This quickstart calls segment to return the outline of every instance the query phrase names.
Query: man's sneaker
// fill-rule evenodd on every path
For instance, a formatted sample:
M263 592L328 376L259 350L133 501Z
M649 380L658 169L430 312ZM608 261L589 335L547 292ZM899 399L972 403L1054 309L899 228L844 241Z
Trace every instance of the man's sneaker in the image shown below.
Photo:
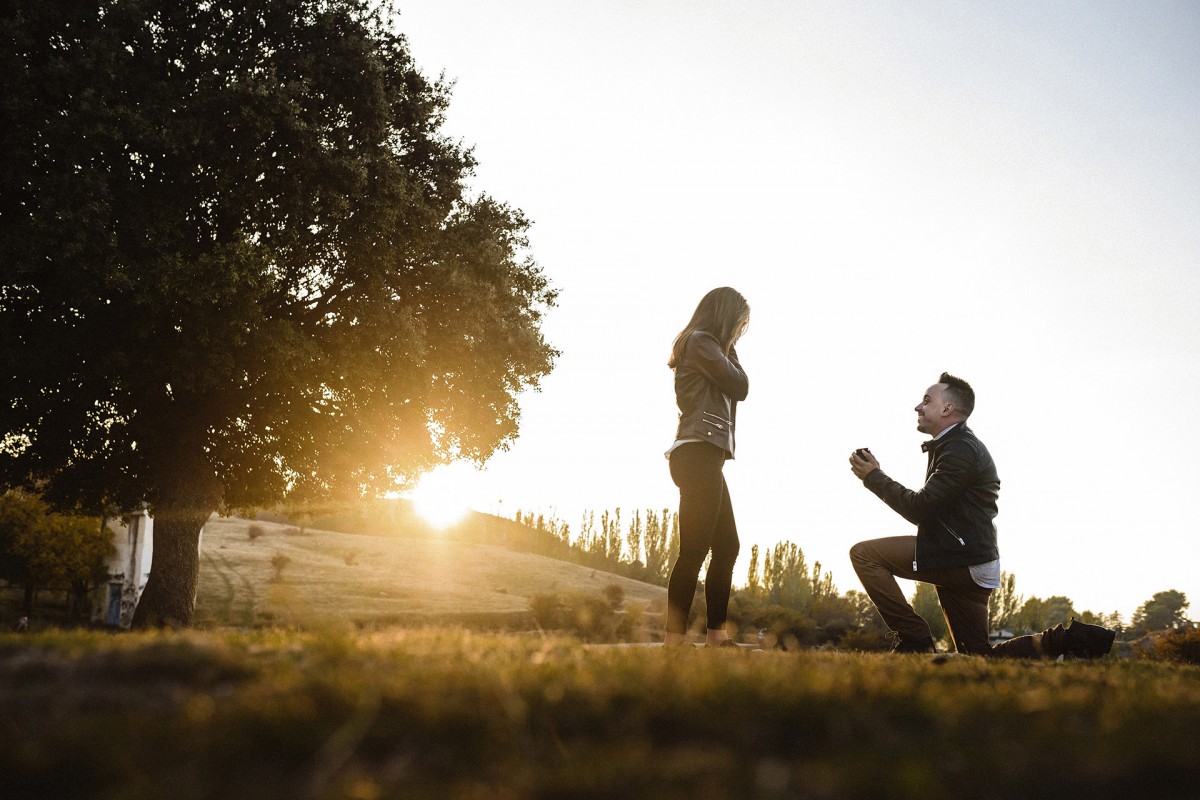
M1072 618L1068 626L1064 629L1063 646L1063 654L1086 659L1099 658L1109 653L1115 639L1116 632L1099 626L1080 622Z
M909 653L935 653L936 649L932 639L913 641L907 641L901 638L897 632L890 632L884 636L893 640L891 652L900 654Z

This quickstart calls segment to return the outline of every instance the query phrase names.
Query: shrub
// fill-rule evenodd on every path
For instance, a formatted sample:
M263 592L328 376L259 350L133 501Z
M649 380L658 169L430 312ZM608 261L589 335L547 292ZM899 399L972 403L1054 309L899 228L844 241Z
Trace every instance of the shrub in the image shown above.
M256 540L265 535L265 529L259 525L250 525L247 530L247 537L253 544Z
M621 615L612 607L607 591L594 595L573 592L565 597L553 594L535 594L530 599L530 610L538 627L544 631L559 630L568 632L586 641L595 642L609 642L632 639L634 628L644 615L644 608L637 606L631 608L629 613Z
M621 586L615 583L609 583L604 588L601 593L604 598L612 609L620 609L624 602L625 598L625 591Z
M836 643L839 649L853 651L876 652L886 650L888 642L878 630L863 628L854 628L843 633Z
M759 628L765 628L779 637L794 637L801 645L812 646L820 643L817 627L812 618L802 612L780 606L768 606L753 620Z
M738 628L745 631L762 631L767 646L776 646L791 650L815 646L826 640L818 626L808 612L773 604L767 604L755 598L750 598L739 593L730 600L729 619Z
M809 614L817 629L817 637L820 643L831 642L841 642L851 632L861 630L858 611L852 603L843 596L822 596L814 599L809 609Z
M278 550L271 560L271 563L275 570L274 580L279 582L282 578L282 573L284 569L291 561L290 557Z
M1185 628L1175 630L1157 640L1151 655L1152 659L1173 661L1194 664L1200 664L1200 628Z
M605 596L574 594L566 598L567 616L567 626L570 631L587 641L615 641L617 624L616 616Z
M645 605L640 603L630 603L621 615L616 627L615 634L618 641L633 641L644 639L647 632L645 628L648 623Z
M535 624L544 631L561 629L563 623L565 607L562 598L558 595L550 593L539 593L531 596L529 603L531 612L534 618Z

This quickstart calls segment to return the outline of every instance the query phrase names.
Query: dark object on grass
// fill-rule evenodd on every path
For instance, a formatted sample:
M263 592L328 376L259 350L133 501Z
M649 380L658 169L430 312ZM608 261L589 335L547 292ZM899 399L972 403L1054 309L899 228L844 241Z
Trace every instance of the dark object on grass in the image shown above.
M1080 658L1099 658L1109 653L1115 639L1115 631L1109 630L1099 626L1080 622L1072 618L1065 632L1064 642L1065 648L1065 654Z
M1115 639L1115 632L1099 626L1080 622L1072 618L1066 627L1060 624L1041 634L1041 645L1044 655L1054 658L1065 656L1088 659L1100 658L1108 654Z

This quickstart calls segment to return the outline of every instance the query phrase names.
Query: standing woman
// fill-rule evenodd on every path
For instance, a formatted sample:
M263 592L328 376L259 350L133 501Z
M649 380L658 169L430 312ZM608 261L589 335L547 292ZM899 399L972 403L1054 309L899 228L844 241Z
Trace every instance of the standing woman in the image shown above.
M747 397L748 379L737 358L734 346L749 324L749 306L741 294L729 286L712 290L701 300L688 324L676 337L668 364L674 371L679 420L675 441L667 452L672 479L680 490L679 519L680 552L669 577L665 645L685 642L688 619L700 570L709 551L712 555L705 582L708 646L732 645L725 628L734 564L739 551L739 541L728 489L722 472L725 461L734 457L734 432L737 402Z

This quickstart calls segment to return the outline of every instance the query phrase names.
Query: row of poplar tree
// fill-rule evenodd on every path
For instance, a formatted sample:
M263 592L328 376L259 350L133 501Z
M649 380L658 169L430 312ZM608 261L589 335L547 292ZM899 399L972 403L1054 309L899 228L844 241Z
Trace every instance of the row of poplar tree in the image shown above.
M552 550L568 554L568 560L659 585L665 586L673 563L679 552L679 531L678 514L669 510L635 510L622 526L622 510L618 507L611 511L584 511L578 534L573 536L569 525L556 517L517 511L515 522L548 535ZM761 550L757 544L752 546L746 582L742 591L764 596L781 605L803 608L813 596L836 594L831 575L823 570L818 561L810 570L801 547L785 540L766 550Z
M627 577L665 586L679 549L678 514L667 509L636 511L624 518L620 507L613 510L585 511L577 534L573 535L570 525L557 517L518 511L514 521L543 534L544 553ZM784 540L769 548L751 547L745 583L737 589L738 605L759 607L769 605L810 613L815 608L839 607L845 624L854 616L860 626L878 627L868 599L856 589L840 595L831 575L818 561L810 566L800 546ZM1183 627L1190 624L1183 613L1188 604L1182 593L1173 590L1158 593L1140 607L1126 627L1118 612L1102 613L1077 609L1069 597L1025 597L1017 593L1015 574L1005 572L989 603L989 630L1014 634L1039 631L1073 618L1134 634L1162 627ZM912 597L914 608L929 621L938 639L947 632L934 586L918 583Z

